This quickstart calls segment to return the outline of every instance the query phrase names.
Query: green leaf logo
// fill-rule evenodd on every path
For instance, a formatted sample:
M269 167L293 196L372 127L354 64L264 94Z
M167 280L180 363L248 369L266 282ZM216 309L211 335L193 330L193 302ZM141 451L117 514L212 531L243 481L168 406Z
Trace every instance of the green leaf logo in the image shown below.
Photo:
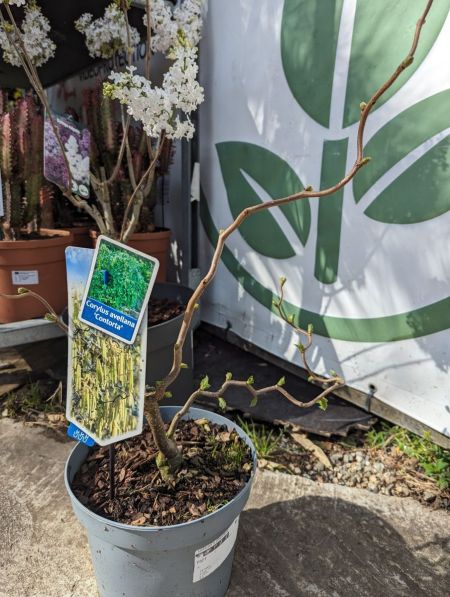
M255 188L257 184L271 199L301 191L303 187L298 177L286 162L271 152L256 145L240 142L225 142L216 145L232 214L234 218L245 208L262 202ZM295 252L270 211L263 211L241 225L240 232L250 246L262 255L282 259L294 256ZM287 222L293 229L302 244L306 243L309 233L311 221L310 207L308 200L282 206L280 210Z
M347 2L343 0L284 0L281 26L281 62L288 87L300 110L323 131L322 154L318 156L320 164L320 188L331 186L343 177L351 160L347 152L353 147L361 101L367 100L404 58L410 46L416 22L423 9L423 2L370 0ZM390 225L412 225L438 217L450 210L450 90L445 90L408 107L380 126L364 147L364 155L374 158L359 173L346 191L346 202L352 191L355 204L367 218ZM333 196L317 200L318 208L312 220L310 203L304 200L278 209L278 213L263 212L246 221L240 230L242 237L252 249L265 256L278 259L289 259L295 252L285 233L289 227L303 245L315 243L314 277L322 284L333 284L338 280L342 222L345 207L343 191ZM298 191L307 181L301 181L289 163L267 149L254 144L234 140L220 143L216 146L231 213L235 216L245 207ZM299 323L313 322L317 333L336 338L366 341L381 341L426 335L450 323L446 309L450 309L450 298L411 312L380 318L345 320L302 311L291 304L291 312L297 311ZM450 0L441 0L433 4L413 63L378 103L374 114L404 86L430 53L449 13ZM223 260L249 293L270 309L272 294L260 284L225 251ZM204 224L212 239L215 235L210 215L203 210Z

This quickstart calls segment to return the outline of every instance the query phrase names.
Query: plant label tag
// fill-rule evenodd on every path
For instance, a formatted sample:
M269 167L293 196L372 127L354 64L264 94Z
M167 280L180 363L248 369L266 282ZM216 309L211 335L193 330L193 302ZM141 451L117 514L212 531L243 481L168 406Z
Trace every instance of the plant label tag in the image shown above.
M134 345L127 344L85 324L79 318L83 294L88 282L89 274L94 255L94 249L74 247L67 247L66 252L66 260L68 291L68 319L69 333L66 418L99 445L104 446L138 435L142 432L145 388L147 325L147 311L145 311Z
M96 247L95 252L80 309L79 319L86 324L127 344L134 344L155 280L159 265L158 260L121 243L112 240L104 236L99 236Z
M39 284L39 274L37 270L22 270L18 271L11 271L12 281L12 285L35 285Z
M44 175L47 180L65 188L69 187L69 177L65 158L65 154L70 170L72 186L72 192L84 198L89 198L90 192L90 130L82 127L73 119L52 113L52 117L65 152L61 152L61 146L54 131L50 118L47 113L44 125Z
M94 446L95 442L90 436L77 427L74 423L70 423L70 424L67 430L67 435L75 440L84 444L90 447Z
M194 561L193 582L197 582L203 579L216 570L225 560L233 549L237 536L239 521L239 515L233 522L227 530L214 541L196 551L194 557Z

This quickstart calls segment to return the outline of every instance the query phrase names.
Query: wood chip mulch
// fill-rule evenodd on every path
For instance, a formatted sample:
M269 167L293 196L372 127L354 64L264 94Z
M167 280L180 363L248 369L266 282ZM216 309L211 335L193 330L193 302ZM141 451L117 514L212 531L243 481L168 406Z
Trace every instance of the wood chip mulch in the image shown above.
M252 458L249 448L234 431L230 432L226 427L210 423L205 419L181 422L174 439L183 452L183 466L173 480L166 481L162 479L155 462L156 450L151 432L147 429L139 436L116 444L115 465L115 498L110 500L109 448L93 448L87 459L74 479L72 488L79 501L96 513L110 520L140 526L162 526L188 522L214 511L234 498L248 481L252 470Z

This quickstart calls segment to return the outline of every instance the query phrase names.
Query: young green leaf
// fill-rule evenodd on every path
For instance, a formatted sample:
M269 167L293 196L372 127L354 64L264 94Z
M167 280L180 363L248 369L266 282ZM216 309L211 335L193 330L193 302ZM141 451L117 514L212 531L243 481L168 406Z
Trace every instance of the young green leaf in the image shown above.
M280 378L276 385L281 387L284 386L286 382L285 377L284 375L282 378Z
M201 379L200 384L200 390L204 391L209 389L211 387L209 383L209 379L208 375L206 375Z
M172 392L168 391L164 392L164 398L172 398Z
M232 374L231 372L227 372L225 377L226 379L226 381L230 381L232 378Z
M226 402L223 397L218 397L218 404L220 409L224 411L225 411L227 406Z
M309 323L311 324L308 324L307 331L309 335L310 333L310 336L313 332L313 324Z
M250 407L254 407L256 406L258 401L258 397L256 396L254 396L251 401L250 403Z
M180 369L187 369L189 368L187 364L182 362L180 365Z
M249 376L249 377L246 382L249 385L253 385L255 380L254 379L253 375Z
M326 397L322 397L317 403L320 409L324 411L327 410L328 404L328 400Z

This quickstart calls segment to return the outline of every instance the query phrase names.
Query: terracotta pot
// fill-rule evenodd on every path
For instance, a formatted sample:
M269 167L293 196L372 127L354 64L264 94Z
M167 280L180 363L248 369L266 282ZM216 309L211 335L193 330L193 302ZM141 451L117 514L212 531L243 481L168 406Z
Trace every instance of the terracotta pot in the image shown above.
M88 248L92 248L92 243L90 235L90 226L74 226L72 227L66 227L65 230L67 230L73 234L73 241L72 246L79 247Z
M64 230L41 229L41 235L50 237L34 240L0 241L0 293L16 295L18 287L25 287L36 292L48 301L57 313L61 312L67 304L67 290L65 256L65 248L73 243L73 236L71 232ZM9 323L25 320L36 317L42 316L48 311L40 302L31 297L12 300L0 297L0 323Z
M152 256L158 259L160 264L156 280L158 282L165 282L167 278L168 255L170 243L171 230L166 229L153 232L134 233L130 238L127 244L139 251ZM98 230L90 230L90 234L94 248L99 234Z

